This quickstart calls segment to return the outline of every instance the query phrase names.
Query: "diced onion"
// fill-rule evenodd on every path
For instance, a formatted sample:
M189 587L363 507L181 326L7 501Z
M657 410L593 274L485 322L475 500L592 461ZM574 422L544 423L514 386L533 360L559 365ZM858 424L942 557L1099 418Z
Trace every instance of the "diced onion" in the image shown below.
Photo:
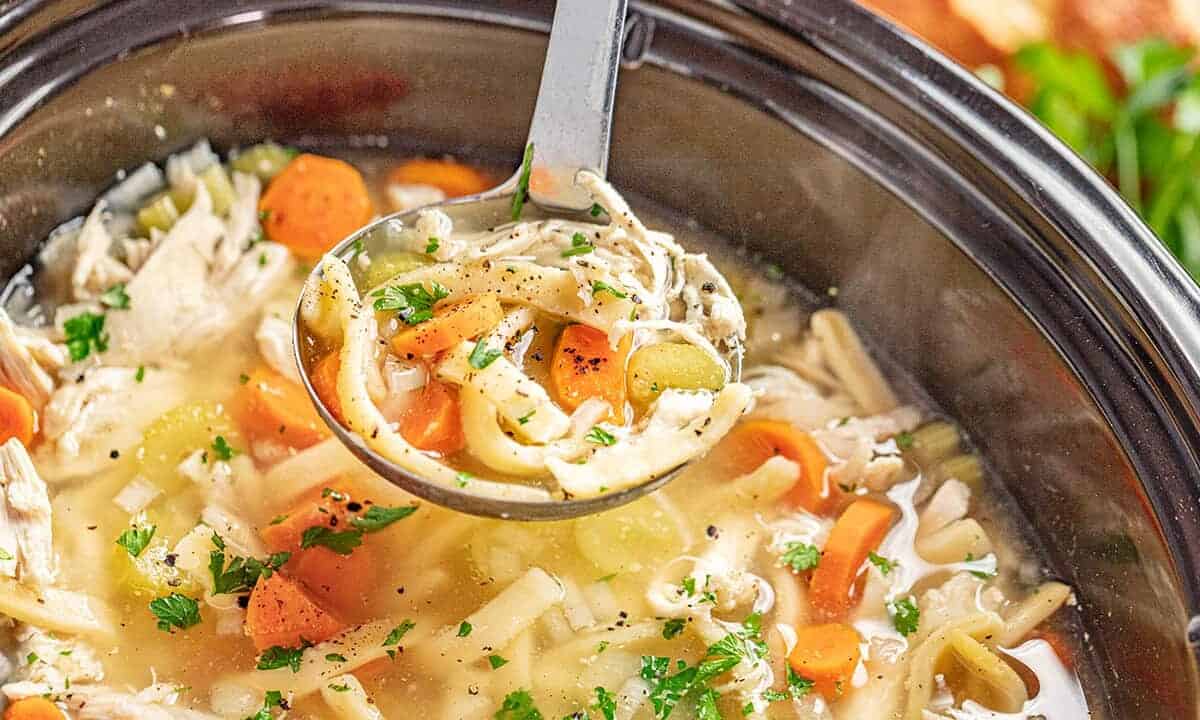
M160 488L143 477L137 475L113 497L113 502L126 513L133 515L143 510L151 504L162 492Z

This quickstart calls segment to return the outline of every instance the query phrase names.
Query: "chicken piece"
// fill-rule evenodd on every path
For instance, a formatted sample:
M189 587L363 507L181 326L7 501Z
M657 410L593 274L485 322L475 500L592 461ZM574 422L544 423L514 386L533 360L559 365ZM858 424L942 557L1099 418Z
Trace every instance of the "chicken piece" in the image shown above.
M258 203L262 184L256 176L235 172L232 181L235 198L230 208L224 235L217 248L213 264L214 275L222 276L233 267L256 238L261 237L258 219Z
M56 575L56 564L53 550L51 508L47 487L38 474L24 446L15 437L0 446L0 552L0 573L16 579L25 584L39 588L52 584Z
M68 691L59 695L78 720L221 720L215 715L178 706L182 687L160 683L148 687L137 693L124 692L108 686L88 684L72 685ZM5 684L1 690L9 701L51 693L48 684L27 681Z
M15 654L19 664L12 677L14 681L36 683L49 687L52 693L60 693L74 685L91 682L98 682L104 679L104 669L93 648L85 642L75 638L60 638L45 630L29 624L19 624L15 633L18 644Z
M113 240L104 224L103 216L107 206L103 200L96 204L84 223L76 239L76 256L71 278L73 296L78 300L92 299L117 283L128 282L133 276L129 268L111 254Z
M269 367L288 379L298 384L302 382L292 347L293 329L290 317L286 318L269 308L260 321L254 337L261 355Z
M51 373L67 364L67 355L63 348L36 331L18 327L4 311L0 308L0 384L22 394L38 411L44 406L55 389L55 380Z

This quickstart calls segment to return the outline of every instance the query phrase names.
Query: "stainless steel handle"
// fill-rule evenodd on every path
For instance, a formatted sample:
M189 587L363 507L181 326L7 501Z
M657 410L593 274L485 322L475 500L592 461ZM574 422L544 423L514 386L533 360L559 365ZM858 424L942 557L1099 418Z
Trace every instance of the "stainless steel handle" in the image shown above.
M603 176L606 172L611 133L612 113L623 38L627 0L558 0L554 17L536 105L528 138L534 147L534 178L530 188L531 197L540 206L553 209L583 210L591 207L591 200L574 185L574 178L579 170L591 170Z

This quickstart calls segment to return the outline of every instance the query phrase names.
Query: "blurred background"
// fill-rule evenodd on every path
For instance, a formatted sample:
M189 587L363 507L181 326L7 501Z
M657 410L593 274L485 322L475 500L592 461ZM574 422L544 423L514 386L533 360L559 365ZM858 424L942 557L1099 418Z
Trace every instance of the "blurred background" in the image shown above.
M1195 49L1200 45L1200 0L859 0L862 4L914 32L1028 108L1110 180L1196 278L1200 278L1200 76Z

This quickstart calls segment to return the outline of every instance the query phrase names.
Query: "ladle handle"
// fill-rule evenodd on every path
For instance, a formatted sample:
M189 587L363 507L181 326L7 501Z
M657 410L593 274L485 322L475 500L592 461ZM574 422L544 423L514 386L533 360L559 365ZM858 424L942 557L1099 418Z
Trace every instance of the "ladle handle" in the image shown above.
M623 38L627 0L558 0L556 7L537 100L528 138L534 147L535 178L530 189L532 199L541 207L583 211L591 206L591 200L573 184L578 170L587 169L605 176L609 151L614 98Z

